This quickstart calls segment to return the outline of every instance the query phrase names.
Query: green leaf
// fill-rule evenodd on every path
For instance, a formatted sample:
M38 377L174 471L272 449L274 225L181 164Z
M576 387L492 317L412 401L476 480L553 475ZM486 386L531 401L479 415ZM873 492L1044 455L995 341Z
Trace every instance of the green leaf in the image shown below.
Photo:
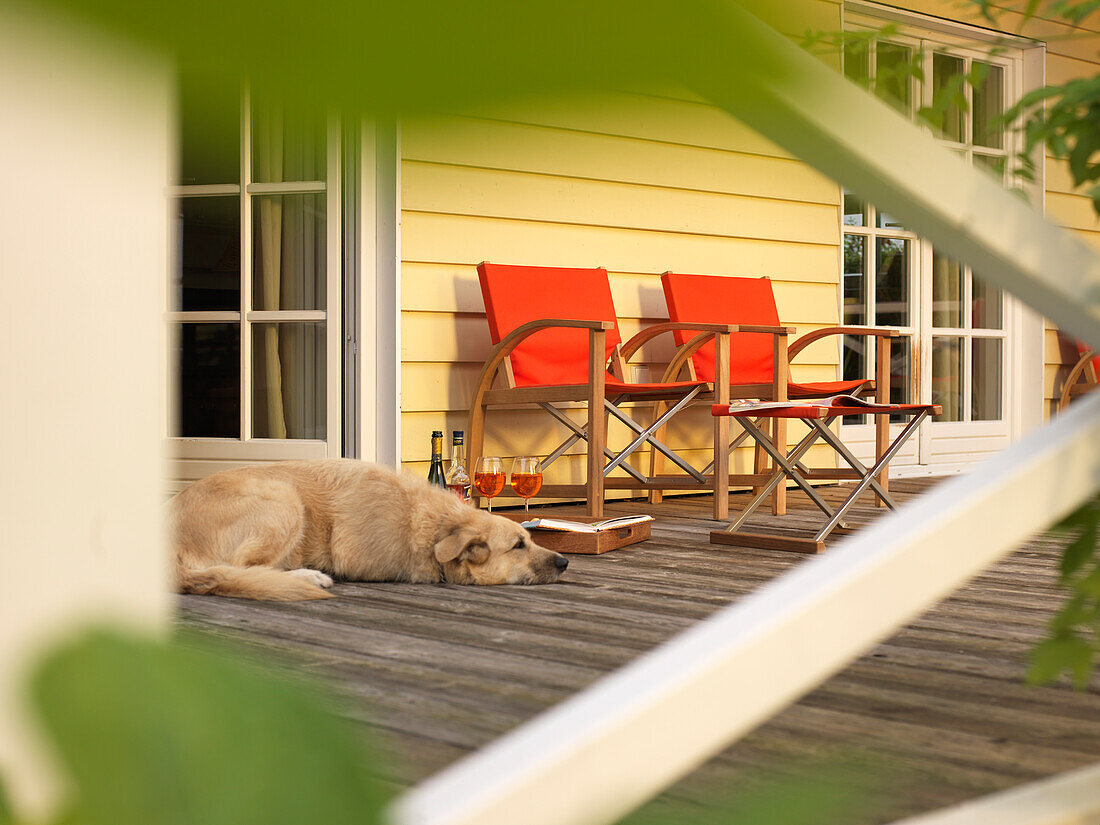
M169 644L95 631L49 655L33 676L32 697L47 730L74 781L81 825L239 825L252 822L274 825L377 823L384 797L368 776L367 763L347 724L336 717L321 694L300 684L271 676L196 636Z
M1028 682L1034 684L1045 684L1055 680L1064 670L1070 670L1074 676L1075 684L1079 686L1083 663L1084 669L1084 677L1086 685L1093 652L1090 644L1075 636L1046 639L1034 648L1031 655L1032 664L1027 677Z
M13 825L14 821L14 815L8 801L5 789L2 781L0 781L0 825Z
M1076 587L1079 592L1087 595L1100 602L1100 564L1095 570L1077 583Z
M856 778L867 775L873 767L846 755L826 762L817 760L807 764L782 766L785 774L750 786L739 788L735 794L716 793L703 804L675 803L662 807L648 806L620 821L619 825L753 825L838 825L850 823L856 816L867 795L865 786L856 792ZM874 765L873 770L881 771L881 765Z
M1069 543L1064 550L1060 566L1060 571L1063 579L1067 579L1080 569L1092 556L1096 545L1097 527L1094 523L1085 528L1081 535Z

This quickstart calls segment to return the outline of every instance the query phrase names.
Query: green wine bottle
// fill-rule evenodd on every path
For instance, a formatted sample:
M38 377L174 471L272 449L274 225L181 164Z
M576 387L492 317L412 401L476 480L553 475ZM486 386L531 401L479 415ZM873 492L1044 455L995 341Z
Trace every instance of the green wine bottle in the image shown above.
M446 484L442 461L442 451L443 435L442 431L432 431L431 444L432 451L431 464L428 475L429 482L434 485L446 490Z

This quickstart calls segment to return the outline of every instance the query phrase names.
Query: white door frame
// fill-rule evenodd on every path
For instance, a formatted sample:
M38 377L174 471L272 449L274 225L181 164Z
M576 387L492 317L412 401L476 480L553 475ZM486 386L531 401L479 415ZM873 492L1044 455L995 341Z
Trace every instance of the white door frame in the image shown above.
M343 282L341 170L342 166L340 122L335 112L326 116L326 181L257 183L252 180L251 105L247 83L241 89L240 122L240 176L238 184L169 186L167 196L175 198L238 194L240 200L241 264L240 307L235 311L168 311L165 319L170 325L191 323L228 322L240 324L240 438L169 437L168 453L175 461L171 489L177 489L187 482L222 469L259 461L306 459L341 456L342 444L343 410L342 391L342 306ZM324 321L326 325L326 439L280 439L251 437L251 400L252 348L250 324L277 321ZM291 194L325 194L326 214L326 301L324 310L284 311L252 311L252 198L259 195ZM183 262L177 259L174 264L177 269Z
M355 374L346 401L355 435L348 442L347 456L375 462L397 468L400 462L401 333L400 316L401 294L400 195L400 125L396 120L363 118L360 126L356 271L349 274L349 290L358 297L355 303L356 317L349 319L349 330L354 329Z

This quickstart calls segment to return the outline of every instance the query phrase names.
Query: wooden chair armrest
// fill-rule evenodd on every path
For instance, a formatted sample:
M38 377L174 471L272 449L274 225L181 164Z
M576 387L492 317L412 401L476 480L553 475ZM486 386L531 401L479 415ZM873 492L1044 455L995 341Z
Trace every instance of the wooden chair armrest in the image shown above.
M505 337L494 347L484 365L476 385L473 404L479 403L481 395L490 388L497 371L504 360L522 341L541 330L556 328L575 328L604 333L616 327L613 321L595 321L568 319L540 319L519 326Z
M845 326L834 326L812 331L802 336L792 343L788 350L788 356L791 360L802 350L810 344L823 338L836 335L872 336L883 338L891 338L900 337L901 333L895 329L879 327Z
M664 333L680 330L693 330L705 334L704 340L708 340L716 334L729 334L740 329L739 325L734 325L699 323L665 322L650 326L640 331L620 347L620 354L624 361L628 361L644 343Z
M1090 349L1082 354L1072 368L1064 383L1062 392L1055 411L1061 413L1068 405L1074 393L1075 388L1082 376L1088 368L1092 360L1097 355L1096 351Z
M742 332L781 335L789 335L793 334L797 331L797 327L785 326L755 325L750 325L740 324L735 331Z

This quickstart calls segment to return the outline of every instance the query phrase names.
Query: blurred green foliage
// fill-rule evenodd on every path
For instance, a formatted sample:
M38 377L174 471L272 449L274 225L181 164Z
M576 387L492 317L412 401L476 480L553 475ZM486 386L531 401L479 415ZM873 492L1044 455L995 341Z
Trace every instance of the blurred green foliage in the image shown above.
M886 778L881 762L875 766L868 760L849 753L784 765L782 775L772 775L762 780L758 777L736 789L713 790L703 803L676 802L647 806L622 819L618 825L784 825L847 825L866 810L869 799L897 782L896 777ZM873 776L874 792L868 795L866 783L857 791L855 778L861 776Z
M106 631L88 632L48 654L31 679L31 701L72 782L74 791L64 815L48 825L247 825L330 825L379 823L386 798L375 778L378 764L364 753L350 723L336 715L327 694L308 682L276 674L253 663L254 656L192 632L164 642ZM870 761L837 756L783 768L781 777L751 782L697 804L643 809L624 820L624 825L837 825L848 822L868 797L854 792L853 778L870 775ZM0 825L16 824L0 786Z
M59 822L83 825L240 825L251 822L278 825L377 823L386 797L372 775L378 775L349 724L337 716L326 694L303 680L278 677L248 662L240 653L192 633L165 642L101 631L88 633L50 653L33 675L30 700L75 789L66 814ZM0 794L0 825L12 820Z
M1088 686L1100 646L1100 523L1100 497L1095 497L1063 521L1056 529L1068 537L1060 567L1060 585L1070 592L1066 602L1050 622L1049 636L1033 650L1029 681L1039 684L1052 681L1066 671L1070 674L1077 688L1083 690Z

